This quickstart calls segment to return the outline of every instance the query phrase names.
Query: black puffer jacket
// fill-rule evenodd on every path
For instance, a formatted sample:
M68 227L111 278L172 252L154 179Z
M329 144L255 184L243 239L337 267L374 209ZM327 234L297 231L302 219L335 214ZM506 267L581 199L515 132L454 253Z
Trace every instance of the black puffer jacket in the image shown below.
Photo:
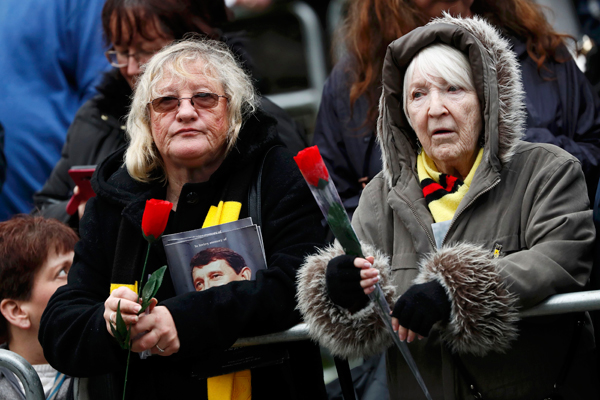
M68 224L73 227L79 227L79 218L77 213L70 217L66 212L66 206L72 194L75 185L67 171L74 166L83 165L96 165L116 150L126 144L125 125L125 117L127 113L130 101L131 89L117 69L107 73L98 89L99 94L86 102L78 111L68 131L66 141L63 147L61 158L41 190L34 195L34 205L44 216L57 219Z
M72 124L69 129L61 157L42 189L34 195L35 212L39 212L46 217L55 218L75 228L79 227L79 218L77 213L69 217L65 209L75 186L67 171L74 166L83 165L97 165L109 155L126 144L125 122L129 107L132 90L116 68L106 74L102 83L98 88L99 94L85 103L78 111ZM277 130L281 140L294 155L307 145L305 138L290 116L281 108L266 98L261 98L261 108L276 118L277 122Z
M132 355L127 389L129 399L180 399L193 393L196 399L206 398L206 376L210 376L210 369L225 362L230 347L239 337L259 335L288 329L301 320L295 308L295 275L304 257L323 244L324 233L320 222L321 214L307 186L287 150L280 146L272 149L264 160L261 196L262 231L268 268L258 273L255 281L237 282L203 291L176 296L170 274L166 274L162 285L156 296L160 305L167 307L173 317L181 344L180 352L168 357L152 357L142 361L136 354ZM158 181L146 184L133 180L122 165L123 151L118 151L102 163L92 181L97 196L88 203L80 228L81 240L77 245L75 260L69 275L69 282L53 295L43 315L39 337L48 361L59 370L74 376L89 376L93 385L101 374L110 378L94 392L106 391L97 398L120 398L127 355L107 331L103 313L114 270L136 277L140 276L147 245L142 236L141 222L145 201L150 198L166 198L166 187ZM208 182L184 185L176 212L171 213L167 230L172 233L200 227L210 206L218 204L239 176L254 168L269 148L278 142L274 119L258 111L244 125L235 147ZM283 344L258 351L258 356L264 357L266 366L252 369L252 399L321 399L326 397L318 347L309 341ZM146 271L150 273L167 263L163 245L158 241L152 245ZM240 219L248 216L247 205L243 204Z

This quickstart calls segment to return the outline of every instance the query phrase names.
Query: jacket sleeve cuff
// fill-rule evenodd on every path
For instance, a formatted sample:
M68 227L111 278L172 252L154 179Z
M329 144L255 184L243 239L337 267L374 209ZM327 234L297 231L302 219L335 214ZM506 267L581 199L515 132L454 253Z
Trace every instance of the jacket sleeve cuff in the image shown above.
M309 336L330 351L332 355L343 358L366 357L381 353L392 343L391 336L387 331L383 322L378 315L373 302L369 302L366 307L355 313L351 313L347 310L334 304L329 298L327 292L325 274L329 260L345 253L340 245L336 240L335 244L321 250L317 253L306 258L297 278L298 283L297 306L309 328ZM380 285L389 304L393 304L395 296L395 290L391 282L388 257L370 246L362 244L363 254L375 256L373 266L380 271Z
M437 252L432 253L421 262L420 271L414 283L423 283L436 279L445 289L452 303L451 316L447 326L442 331L442 338L450 347L453 352L468 353L484 357L489 351L504 352L510 348L510 343L518 337L516 324L518 320L517 297L509 292L490 253L479 246L467 243L461 243L453 246L445 246Z

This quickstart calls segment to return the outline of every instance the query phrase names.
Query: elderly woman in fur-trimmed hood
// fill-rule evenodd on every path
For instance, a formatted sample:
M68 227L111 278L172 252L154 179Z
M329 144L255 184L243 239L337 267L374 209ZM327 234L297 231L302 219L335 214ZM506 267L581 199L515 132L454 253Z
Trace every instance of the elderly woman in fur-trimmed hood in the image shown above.
M388 383L391 399L421 399L425 398L402 358L366 296L379 280L393 309L393 323L401 340L407 341L433 399L465 399L480 394L483 399L540 399L551 398L580 399L597 398L592 334L587 314L519 319L519 313L554 294L583 290L591 269L591 252L595 234L580 161L556 146L521 142L525 122L523 90L517 61L508 44L493 27L480 18L460 19L445 16L390 43L384 63L378 134L383 154L383 170L365 189L352 223L363 244L365 259L346 256L338 244L307 258L299 279L299 305L313 337L339 357L361 357L387 350Z

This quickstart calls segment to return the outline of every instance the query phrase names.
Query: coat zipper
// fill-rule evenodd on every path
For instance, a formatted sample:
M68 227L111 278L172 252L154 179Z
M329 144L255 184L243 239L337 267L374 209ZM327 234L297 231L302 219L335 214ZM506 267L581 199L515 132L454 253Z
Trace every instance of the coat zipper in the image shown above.
M421 226L425 232L428 238L434 249L436 248L435 241L431 236L424 223L420 218L417 213L416 209L414 207L411 202L410 202L401 194L399 194L399 197L408 205L417 221Z
M442 246L443 246L445 242L449 232L450 232L455 222L462 213L462 212L470 207L479 197L493 189L499 183L501 179L499 178L495 181L488 187L484 190L478 193L459 213L454 216L452 221L442 241Z

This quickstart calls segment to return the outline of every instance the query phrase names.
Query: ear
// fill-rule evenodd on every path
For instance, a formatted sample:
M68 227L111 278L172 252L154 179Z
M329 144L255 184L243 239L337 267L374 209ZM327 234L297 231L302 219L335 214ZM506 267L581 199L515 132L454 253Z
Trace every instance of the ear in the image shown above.
M22 302L17 301L12 299L3 299L0 303L0 311L9 324L24 330L31 328L31 322L28 313L24 307L22 307Z
M251 280L251 275L252 273L249 267L244 267L240 273L239 275L243 277L244 280Z

